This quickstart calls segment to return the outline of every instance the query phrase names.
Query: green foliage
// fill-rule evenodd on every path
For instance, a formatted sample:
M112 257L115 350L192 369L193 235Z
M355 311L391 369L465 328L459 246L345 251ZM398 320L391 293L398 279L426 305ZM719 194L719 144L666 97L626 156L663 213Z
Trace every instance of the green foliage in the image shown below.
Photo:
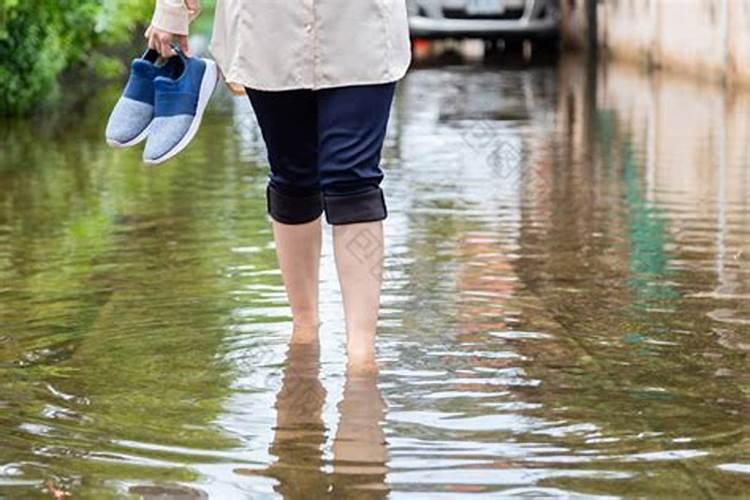
M190 30L194 33L210 34L212 30L213 20L213 13L215 10L216 0L201 0L202 12L200 16L192 23Z
M0 0L0 115L27 113L47 99L54 95L59 76L65 69L75 65L85 64L96 70L104 68L106 73L112 74L112 64L104 62L96 51L108 46L123 43L130 39L136 27L145 24L153 8L154 0Z

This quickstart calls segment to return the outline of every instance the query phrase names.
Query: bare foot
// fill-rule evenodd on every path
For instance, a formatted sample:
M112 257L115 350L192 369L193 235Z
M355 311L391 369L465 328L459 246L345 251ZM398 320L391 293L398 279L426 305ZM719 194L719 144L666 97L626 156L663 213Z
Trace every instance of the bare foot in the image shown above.
M309 326L294 324L290 343L294 343L307 344L317 342L319 333L319 324Z
M374 350L356 351L350 349L347 354L347 375L362 376L372 376L377 375L379 368L376 359Z

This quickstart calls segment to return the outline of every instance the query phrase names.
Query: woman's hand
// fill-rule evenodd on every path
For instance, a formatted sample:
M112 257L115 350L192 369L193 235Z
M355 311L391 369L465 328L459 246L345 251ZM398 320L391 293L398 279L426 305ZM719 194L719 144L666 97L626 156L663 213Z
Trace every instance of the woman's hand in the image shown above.
M171 48L171 43L176 42L184 53L189 56L188 36L175 34L160 29L152 25L146 31L145 36L148 40L148 47L155 50L164 58L168 58L176 55L175 51Z

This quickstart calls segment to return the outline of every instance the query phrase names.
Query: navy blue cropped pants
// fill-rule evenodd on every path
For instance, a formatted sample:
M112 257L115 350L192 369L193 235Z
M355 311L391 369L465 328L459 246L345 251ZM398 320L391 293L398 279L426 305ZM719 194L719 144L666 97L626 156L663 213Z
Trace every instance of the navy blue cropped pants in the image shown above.
M396 83L381 84L350 86L316 90L265 91L246 89L267 147L270 166L269 180L266 192L268 212L275 221L288 224L299 224L315 220L324 212L329 223L334 225L382 220L388 216L383 192L380 186L384 176L380 166L381 154Z

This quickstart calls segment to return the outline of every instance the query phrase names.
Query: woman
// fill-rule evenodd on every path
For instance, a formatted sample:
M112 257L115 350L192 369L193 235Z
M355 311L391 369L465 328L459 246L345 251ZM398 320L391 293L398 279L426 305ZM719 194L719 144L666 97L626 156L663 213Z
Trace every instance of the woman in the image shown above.
M388 216L381 184L384 176L379 163L396 81L405 74L411 59L405 0L218 0L211 50L228 84L245 89L255 112L267 147L270 171L266 194L279 263L296 329L318 331L318 285L322 214L333 227L334 252L343 298L347 332L347 351L350 367L375 370L374 344L382 280L383 236L382 221ZM188 53L187 37L190 21L200 13L199 0L157 0L156 9L148 34L149 46L168 58L174 54L169 44L176 42Z

